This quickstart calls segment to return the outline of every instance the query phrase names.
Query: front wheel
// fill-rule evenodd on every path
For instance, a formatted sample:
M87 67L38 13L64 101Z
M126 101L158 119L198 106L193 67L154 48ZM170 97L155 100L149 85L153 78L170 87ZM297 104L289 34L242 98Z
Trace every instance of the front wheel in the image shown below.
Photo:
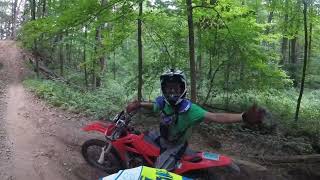
M105 154L104 161L101 165L98 161L103 148L108 145L108 143L104 141L97 139L92 139L85 142L83 143L81 151L82 155L87 162L92 166L111 174L114 173L118 172L121 168L121 161L118 155L115 150L115 149L112 148L109 153Z

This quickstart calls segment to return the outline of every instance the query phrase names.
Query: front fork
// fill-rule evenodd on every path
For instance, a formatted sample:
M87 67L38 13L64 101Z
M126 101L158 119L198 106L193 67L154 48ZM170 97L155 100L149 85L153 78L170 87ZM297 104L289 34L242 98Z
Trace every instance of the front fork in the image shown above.
M109 141L108 145L107 145L103 147L102 146L102 150L100 156L98 160L98 163L103 164L105 160L105 154L109 153L112 147L112 143L110 142Z

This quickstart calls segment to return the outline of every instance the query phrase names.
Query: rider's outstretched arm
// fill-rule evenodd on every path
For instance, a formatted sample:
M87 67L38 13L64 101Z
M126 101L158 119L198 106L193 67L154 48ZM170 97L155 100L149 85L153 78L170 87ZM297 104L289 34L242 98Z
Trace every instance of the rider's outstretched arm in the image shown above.
M140 107L145 109L148 110L152 111L154 106L154 103L150 102L140 102Z
M136 100L137 101L134 101L128 104L126 108L127 113L128 112L132 112L140 109L141 108L152 111L153 109L153 103L151 102L140 102Z
M208 112L205 115L205 119L203 120L207 123L213 122L220 123L232 123L241 122L243 121L242 114L243 113L238 114L224 113L216 113Z
M266 113L266 110L262 108L260 108L255 105L254 105L246 111L242 113L233 114L231 113L218 113L206 112L204 120L206 122L229 123L244 122L248 124L254 125L255 124L261 124Z

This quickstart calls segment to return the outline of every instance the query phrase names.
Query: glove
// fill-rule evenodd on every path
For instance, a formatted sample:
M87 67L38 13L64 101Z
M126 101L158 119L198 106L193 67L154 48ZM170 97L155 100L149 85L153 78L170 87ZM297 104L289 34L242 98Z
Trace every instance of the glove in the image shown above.
M130 113L139 109L140 107L140 102L137 100L134 101L129 103L126 108L126 112L129 113Z
M251 107L251 108L242 114L242 118L245 123L251 125L261 124L265 116L266 112L266 110L262 108L257 107L255 104Z

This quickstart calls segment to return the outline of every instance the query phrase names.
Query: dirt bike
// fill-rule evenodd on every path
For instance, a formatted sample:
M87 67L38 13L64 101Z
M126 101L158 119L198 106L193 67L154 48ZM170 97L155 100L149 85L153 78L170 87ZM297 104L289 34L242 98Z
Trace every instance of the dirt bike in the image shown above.
M142 133L138 131L135 131L133 127L129 125L132 115L122 111L114 117L112 121L108 122L101 122L99 121L91 123L82 128L85 131L96 131L104 134L106 140L94 139L87 140L82 146L82 154L85 160L91 165L99 169L111 174L123 169L131 168L144 165L146 166L153 167L156 160L160 153L160 146L155 141L156 137L152 133L148 132ZM207 152L195 152L188 148L178 162L173 172L177 174L192 178L209 179L218 179L218 176L215 170L219 169L219 173L223 170L224 173L239 173L239 167L233 163L232 159L226 156L220 154Z

